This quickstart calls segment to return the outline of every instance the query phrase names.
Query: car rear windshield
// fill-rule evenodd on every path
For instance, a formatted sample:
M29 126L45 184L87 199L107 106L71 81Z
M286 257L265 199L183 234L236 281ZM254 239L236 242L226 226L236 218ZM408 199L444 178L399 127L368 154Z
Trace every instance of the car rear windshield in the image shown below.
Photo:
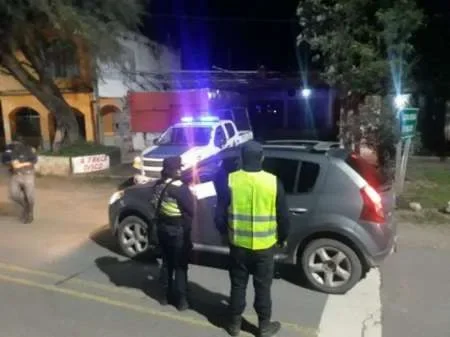
M363 158L355 154L350 154L345 162L351 167L365 179L369 185L376 189L380 188L383 184L383 180L381 175L378 171L377 168L369 163Z

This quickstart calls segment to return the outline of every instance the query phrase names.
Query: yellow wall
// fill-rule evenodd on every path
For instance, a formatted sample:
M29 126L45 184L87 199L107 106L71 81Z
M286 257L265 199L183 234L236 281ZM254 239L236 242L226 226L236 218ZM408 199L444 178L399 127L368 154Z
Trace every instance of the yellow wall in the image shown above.
M43 142L47 147L53 139L54 131L51 127L51 120L53 117L49 111L33 96L28 94L24 95L1 95L0 100L6 143L11 140L15 126L14 123L15 113L22 108L29 108L34 110L40 115L40 124ZM93 120L92 101L92 95L88 93L67 93L63 95L69 105L83 114L85 123L86 140L91 141L95 141L95 133Z
M99 107L100 111L99 112L102 119L103 135L108 136L113 136L115 132L114 121L114 113L120 111L123 104L120 99L112 98L100 98Z
M18 82L11 76L7 76L0 73L0 105L6 142L11 141L15 127L15 113L22 108L29 108L35 110L40 115L40 125L42 137L43 146L47 148L53 139L54 133L53 127L51 122L53 117L47 109ZM93 110L93 97L91 93L86 93L86 88L92 87L92 79L90 71L90 63L89 58L82 55L87 55L84 51L83 47L79 43L80 76L73 78L56 80L56 84L64 91L63 95L67 102L73 109L78 111L84 116L86 140L91 141L95 141L95 132ZM83 93L76 89L83 87ZM24 59L20 54L18 59Z

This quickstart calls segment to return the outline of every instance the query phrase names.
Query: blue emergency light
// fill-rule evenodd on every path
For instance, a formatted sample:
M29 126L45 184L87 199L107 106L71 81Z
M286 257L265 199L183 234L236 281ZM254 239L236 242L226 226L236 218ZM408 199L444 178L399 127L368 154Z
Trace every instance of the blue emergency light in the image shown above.
M198 119L202 122L218 122L220 119L218 117L214 116L203 116Z
M186 123L193 122L194 118L193 120L193 117L182 117L181 120L181 122Z
M195 119L193 117L189 116L190 117L182 117L181 120L182 123L188 123L193 122L196 120L200 122L217 122L221 120L218 117L214 116L202 116Z

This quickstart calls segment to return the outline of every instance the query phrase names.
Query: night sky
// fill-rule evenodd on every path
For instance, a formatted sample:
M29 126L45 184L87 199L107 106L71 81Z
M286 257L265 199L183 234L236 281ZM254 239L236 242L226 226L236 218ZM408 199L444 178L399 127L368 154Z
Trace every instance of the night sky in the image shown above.
M171 43L181 47L182 51L184 69L210 69L213 65L223 68L237 70L255 70L261 65L274 70L298 70L295 46L295 39L298 29L295 17L295 10L299 0L260 1L260 0L153 0L149 12L154 15L146 21L146 33L149 37L156 38L162 42L166 42L169 35Z
M286 71L299 69L295 45L298 28L295 11L299 0L152 0L149 9L150 17L146 18L144 29L146 35L153 39L182 48L182 68L189 70L209 70L214 66L235 70L256 70L261 64L270 70ZM419 51L426 59L424 63L434 74L434 70L433 63L450 62L450 0L419 0L418 2L424 7L429 25L416 35Z

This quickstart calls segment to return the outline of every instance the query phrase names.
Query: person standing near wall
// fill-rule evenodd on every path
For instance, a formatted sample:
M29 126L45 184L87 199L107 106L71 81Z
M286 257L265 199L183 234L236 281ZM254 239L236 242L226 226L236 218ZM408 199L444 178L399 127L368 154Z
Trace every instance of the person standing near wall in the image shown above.
M9 167L10 176L9 185L9 192L11 200L17 203L22 209L20 219L23 223L28 224L33 222L34 218L35 186L35 172L34 167L37 162L37 157L36 150L30 146L24 143L23 138L19 137L14 141L7 145L1 162Z

